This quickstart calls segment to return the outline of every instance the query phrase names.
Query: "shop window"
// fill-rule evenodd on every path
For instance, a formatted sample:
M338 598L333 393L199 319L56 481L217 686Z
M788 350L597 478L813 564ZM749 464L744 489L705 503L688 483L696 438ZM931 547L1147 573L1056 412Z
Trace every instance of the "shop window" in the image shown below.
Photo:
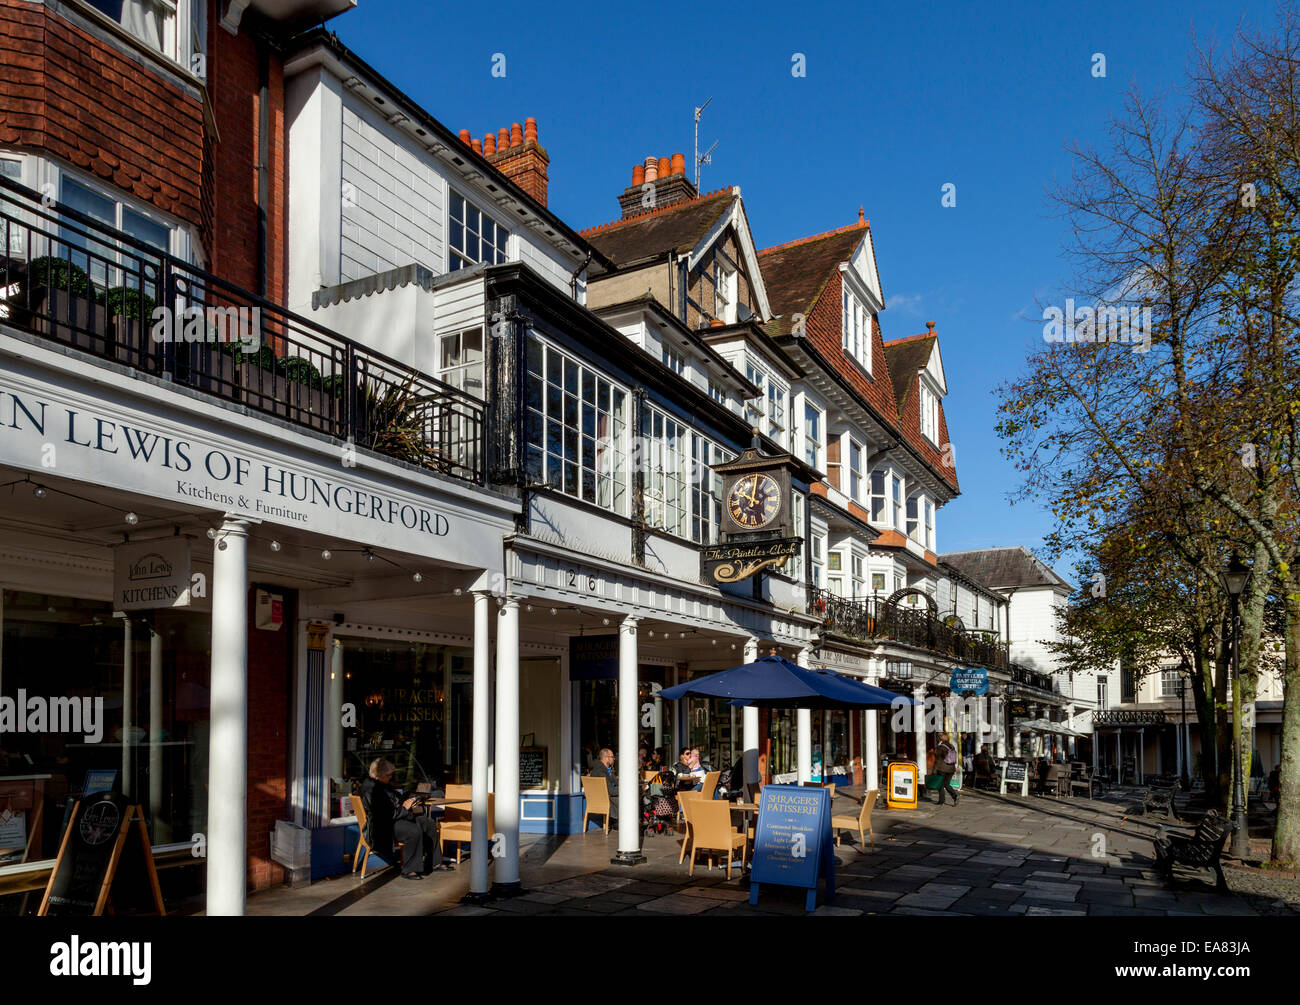
M189 843L193 835L206 831L210 686L210 615L178 609L133 613L129 625L107 602L8 590L3 592L3 693L8 699L25 690L29 717L36 699L47 712L38 731L0 733L0 866L51 859L57 855L64 820L85 788L117 790L143 806L152 844Z
M444 335L440 338L439 376L445 383L480 399L484 398L484 358L483 329L479 327L462 332Z
M527 344L526 418L527 474L532 484L541 484L622 515L627 515L626 417L627 392L530 333Z

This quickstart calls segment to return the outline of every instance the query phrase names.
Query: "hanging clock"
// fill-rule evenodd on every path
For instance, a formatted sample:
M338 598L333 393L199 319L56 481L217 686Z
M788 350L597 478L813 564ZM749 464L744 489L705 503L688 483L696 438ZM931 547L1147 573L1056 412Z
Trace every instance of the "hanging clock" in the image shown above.
M781 511L782 488L773 476L762 471L743 475L733 483L727 501L729 515L737 526L746 530L761 530L771 525Z

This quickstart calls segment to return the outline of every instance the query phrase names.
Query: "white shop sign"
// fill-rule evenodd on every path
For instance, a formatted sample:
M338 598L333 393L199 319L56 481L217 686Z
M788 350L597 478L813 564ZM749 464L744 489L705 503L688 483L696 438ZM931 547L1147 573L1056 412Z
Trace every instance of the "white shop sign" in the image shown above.
M237 439L210 422L191 424L51 384L16 369L10 359L0 360L0 462L36 473L62 477L297 528L330 537L482 569L501 569L502 535L514 529L511 513L450 492L442 499L404 486L389 475L366 469L368 458L356 458L357 467L345 466L341 449L337 463L310 457L293 442L277 446L271 437ZM256 428L257 421L231 414L228 421Z
M174 537L125 543L114 548L114 608L123 611L190 606L190 542L187 538Z

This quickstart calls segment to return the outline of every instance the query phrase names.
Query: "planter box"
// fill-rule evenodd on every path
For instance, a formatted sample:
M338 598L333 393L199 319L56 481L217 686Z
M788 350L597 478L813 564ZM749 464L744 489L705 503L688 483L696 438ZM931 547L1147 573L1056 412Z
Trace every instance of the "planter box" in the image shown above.
M151 325L123 315L117 315L110 319L111 349L111 358L125 365L157 375L162 370L162 345L153 343L151 336Z
M41 286L31 290L31 329L57 341L103 356L108 355L109 335L106 308L90 299L74 295L67 290Z
M251 408L278 416L292 422L332 435L341 435L342 421L342 403L322 390L288 378L284 374L255 365L238 363L239 399Z

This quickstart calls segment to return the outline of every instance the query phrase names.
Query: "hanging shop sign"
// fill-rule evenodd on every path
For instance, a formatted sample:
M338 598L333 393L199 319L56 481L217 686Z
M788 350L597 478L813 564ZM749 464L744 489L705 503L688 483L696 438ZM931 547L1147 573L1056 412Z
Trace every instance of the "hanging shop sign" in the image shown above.
M189 606L191 602L190 542L187 538L174 537L124 543L114 548L114 605L117 610L127 611Z
M709 546L701 548L701 563L702 579L720 583L741 581L764 569L779 569L784 567L792 556L799 554L803 542L801 538L789 538L772 541Z
M829 789L774 784L763 787L756 828L751 870L750 905L757 905L762 883L806 888L806 910L814 910L819 879L825 879L827 900L835 899L834 863L831 838Z
M951 675L950 688L955 695L968 691L980 696L985 695L989 689L987 668L954 668Z
M619 646L619 634L570 636L570 652L569 667L571 680L613 680L618 678Z

